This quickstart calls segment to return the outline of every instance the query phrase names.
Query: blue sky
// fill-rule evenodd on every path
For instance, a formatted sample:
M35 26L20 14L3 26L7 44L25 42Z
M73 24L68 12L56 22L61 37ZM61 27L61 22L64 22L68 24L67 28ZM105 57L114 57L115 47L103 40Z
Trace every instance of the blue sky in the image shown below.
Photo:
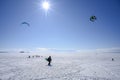
M47 14L47 16L46 17L45 12L41 7L41 2L44 0L0 0L0 47L1 49L22 48L26 48L30 49L37 48L54 48L62 50L73 50L92 49L107 48L111 48L120 47L120 1L118 0L49 0L49 1L51 5L50 9ZM95 15L98 19L94 22L92 22L88 19L93 15ZM29 23L30 27L20 24L24 21Z

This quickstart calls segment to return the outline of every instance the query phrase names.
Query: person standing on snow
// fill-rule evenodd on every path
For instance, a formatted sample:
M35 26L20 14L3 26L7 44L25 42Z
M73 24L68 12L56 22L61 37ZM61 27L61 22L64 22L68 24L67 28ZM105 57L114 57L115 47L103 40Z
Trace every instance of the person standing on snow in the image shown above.
M51 64L52 59L50 55L47 59L49 67Z

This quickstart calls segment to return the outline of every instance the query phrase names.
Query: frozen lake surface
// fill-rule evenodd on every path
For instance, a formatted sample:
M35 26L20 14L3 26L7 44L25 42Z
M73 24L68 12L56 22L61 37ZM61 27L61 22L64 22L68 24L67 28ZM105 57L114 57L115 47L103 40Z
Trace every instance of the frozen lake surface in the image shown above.
M0 80L120 80L120 54L112 53L96 54L92 53L84 54L51 54L52 58L52 66L47 66L48 62L44 59L50 55L48 54L37 54L38 55L43 56L41 57L28 58L29 54L31 56L36 55L36 54L24 53L1 53L0 56ZM112 61L112 58L114 58L114 61Z

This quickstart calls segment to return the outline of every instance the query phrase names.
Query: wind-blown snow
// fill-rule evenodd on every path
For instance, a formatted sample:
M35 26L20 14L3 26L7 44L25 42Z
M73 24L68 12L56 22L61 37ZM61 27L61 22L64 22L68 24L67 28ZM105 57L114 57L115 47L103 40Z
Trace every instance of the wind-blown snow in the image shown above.
M52 66L47 66L48 62L44 59L50 55L47 54L36 54L42 56L44 57L40 57L36 58L37 57L32 58L28 58L28 55L33 56L31 55L36 55L28 53L26 55L25 53L17 54L19 53L14 54L6 53L1 53L0 56L0 80L120 80L120 59L120 54L116 54L112 53L107 54L65 54L67 55L60 54L62 55L58 54L54 55L55 54L51 54L52 58ZM114 61L112 61L112 58L114 58Z

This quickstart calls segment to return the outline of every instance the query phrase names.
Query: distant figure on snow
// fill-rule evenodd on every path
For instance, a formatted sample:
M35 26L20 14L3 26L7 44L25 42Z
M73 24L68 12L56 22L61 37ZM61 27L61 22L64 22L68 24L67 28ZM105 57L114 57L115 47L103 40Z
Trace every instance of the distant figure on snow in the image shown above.
M50 55L46 60L48 61L48 64L50 67L52 59Z
M31 57L34 58L34 56Z
M114 58L112 58L112 61L114 61Z
M27 57L30 58L30 56Z

